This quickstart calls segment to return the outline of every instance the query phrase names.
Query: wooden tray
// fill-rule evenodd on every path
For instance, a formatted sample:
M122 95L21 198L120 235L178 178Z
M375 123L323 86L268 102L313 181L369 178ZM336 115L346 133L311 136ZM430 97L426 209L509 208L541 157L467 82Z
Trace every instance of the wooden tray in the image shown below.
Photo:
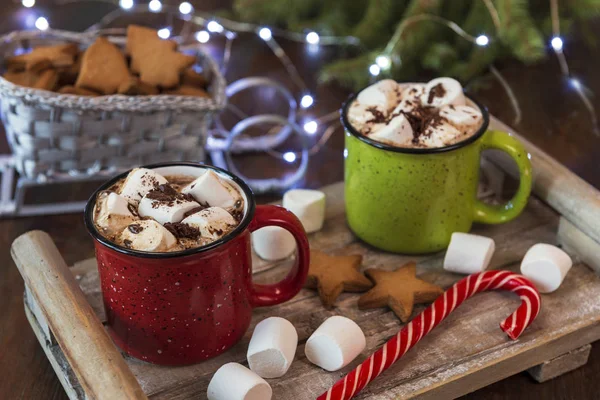
M532 155L535 173L534 194L522 215L511 223L494 226L476 226L473 232L495 238L497 248L490 268L518 271L520 260L530 246L538 242L561 243L574 258L575 263L561 287L555 293L542 296L542 311L531 327L516 341L510 341L497 325L513 311L520 301L510 293L490 292L477 295L477 300L469 300L412 350L359 395L359 399L424 398L454 398L527 369L540 382L585 364L592 341L600 339L600 280L589 267L600 271L600 193L528 142L524 141ZM294 363L285 377L269 380L276 399L314 399L398 331L402 324L388 309L361 311L356 306L357 294L341 294L335 309L330 311L324 309L314 291L304 290L289 302L279 306L255 310L252 325L242 341L225 354L197 365L177 368L152 365L120 354L101 325L104 315L95 260L85 260L69 269L48 236L41 232L30 232L15 240L11 251L26 284L25 309L30 322L70 399L99 398L138 398L173 399L206 398L207 386L213 373L224 363L234 361L246 364L246 350L254 324L268 316L281 316L290 320L298 330L299 344ZM418 276L447 288L462 277L442 270L443 253L415 257L382 253L359 242L347 228L344 214L343 183L323 188L327 195L327 219L323 230L310 236L311 247L333 253L364 255L363 267L394 269L410 259L418 261ZM367 335L367 346L362 355L341 371L329 373L311 364L304 357L304 343L321 322L331 315L344 315L356 321ZM254 280L265 282L279 280L290 265L290 260L274 264L259 261ZM499 154L491 154L489 159L511 174L511 166ZM493 128L510 130L494 119ZM415 314L424 308L417 307Z

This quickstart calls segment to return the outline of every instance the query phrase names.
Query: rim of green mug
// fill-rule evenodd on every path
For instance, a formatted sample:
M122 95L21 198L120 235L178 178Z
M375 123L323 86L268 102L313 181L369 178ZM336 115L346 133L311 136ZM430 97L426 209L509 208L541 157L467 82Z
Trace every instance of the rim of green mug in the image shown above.
M363 135L352 126L348 120L347 115L347 111L358 95L363 89L349 97L340 110L342 124L347 132L351 133L355 137L363 142L380 149L399 153L422 154L442 153L458 149L476 141L487 131L489 124L489 113L486 107L471 96L465 93L465 96L477 106L482 114L482 123L477 132L466 139L460 142L448 146L436 148L421 148L397 147L373 140Z

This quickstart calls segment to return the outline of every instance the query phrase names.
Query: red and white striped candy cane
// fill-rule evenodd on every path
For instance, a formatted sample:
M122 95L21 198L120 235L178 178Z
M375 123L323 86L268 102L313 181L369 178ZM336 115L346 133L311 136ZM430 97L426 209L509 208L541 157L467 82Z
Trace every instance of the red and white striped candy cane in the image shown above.
M538 314L541 306L541 301L539 293L532 283L522 276L508 271L488 271L469 276L459 281L441 296L436 299L434 303L400 330L401 331L373 354L369 358L339 381L325 393L318 397L318 400L346 400L350 399L359 392L369 383L392 365L444 319L465 300L477 293L489 290L507 290L518 294L523 302L518 309L500 324L501 329L513 340L517 339L526 328L531 324Z

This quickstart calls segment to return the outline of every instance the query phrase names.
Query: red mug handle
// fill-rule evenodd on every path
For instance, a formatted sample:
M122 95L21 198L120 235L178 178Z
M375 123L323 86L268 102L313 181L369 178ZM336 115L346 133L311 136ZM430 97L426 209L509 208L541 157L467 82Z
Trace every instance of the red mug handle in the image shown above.
M252 305L256 307L265 306L270 306L282 303L294 297L302 288L306 280L308 274L310 259L310 253L308 240L304 229L300 221L294 214L282 207L272 205L256 206L255 215L249 226L251 232L267 226L278 226L287 230L294 236L297 246L297 252L295 264L285 278L278 283L266 285L260 284L252 284L250 299Z

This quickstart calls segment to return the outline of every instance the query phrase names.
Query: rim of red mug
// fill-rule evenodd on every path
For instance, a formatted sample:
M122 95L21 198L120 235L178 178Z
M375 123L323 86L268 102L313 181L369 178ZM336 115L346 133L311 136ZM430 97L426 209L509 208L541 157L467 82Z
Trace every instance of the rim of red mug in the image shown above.
M200 247L173 252L148 252L131 249L118 245L101 235L96 228L93 219L93 212L96 202L97 195L102 191L107 189L119 180L127 176L131 169L117 175L104 183L90 196L85 207L84 216L84 221L86 228L92 237L105 246L115 251L123 254L142 258L161 259L183 257L210 251L230 241L236 237L247 228L254 216L256 206L252 191L248 185L240 178L225 170L217 167L194 162L180 161L182 162L167 162L144 165L137 168L155 169L163 167L184 166L188 166L204 169L209 169L226 176L238 185L245 195L247 204L244 217L238 226L228 234L215 241Z
M351 95L345 102L340 110L340 115L341 122L347 132L348 132L358 139L374 147L385 150L399 153L418 154L423 154L442 153L458 149L476 141L486 132L489 126L489 110L477 100L468 94L464 93L467 98L477 106L482 114L482 123L478 131L465 140L456 143L445 147L427 148L421 148L399 147L376 141L362 134L352 126L347 117L348 109L357 97L360 92L367 88L364 88L359 91Z

